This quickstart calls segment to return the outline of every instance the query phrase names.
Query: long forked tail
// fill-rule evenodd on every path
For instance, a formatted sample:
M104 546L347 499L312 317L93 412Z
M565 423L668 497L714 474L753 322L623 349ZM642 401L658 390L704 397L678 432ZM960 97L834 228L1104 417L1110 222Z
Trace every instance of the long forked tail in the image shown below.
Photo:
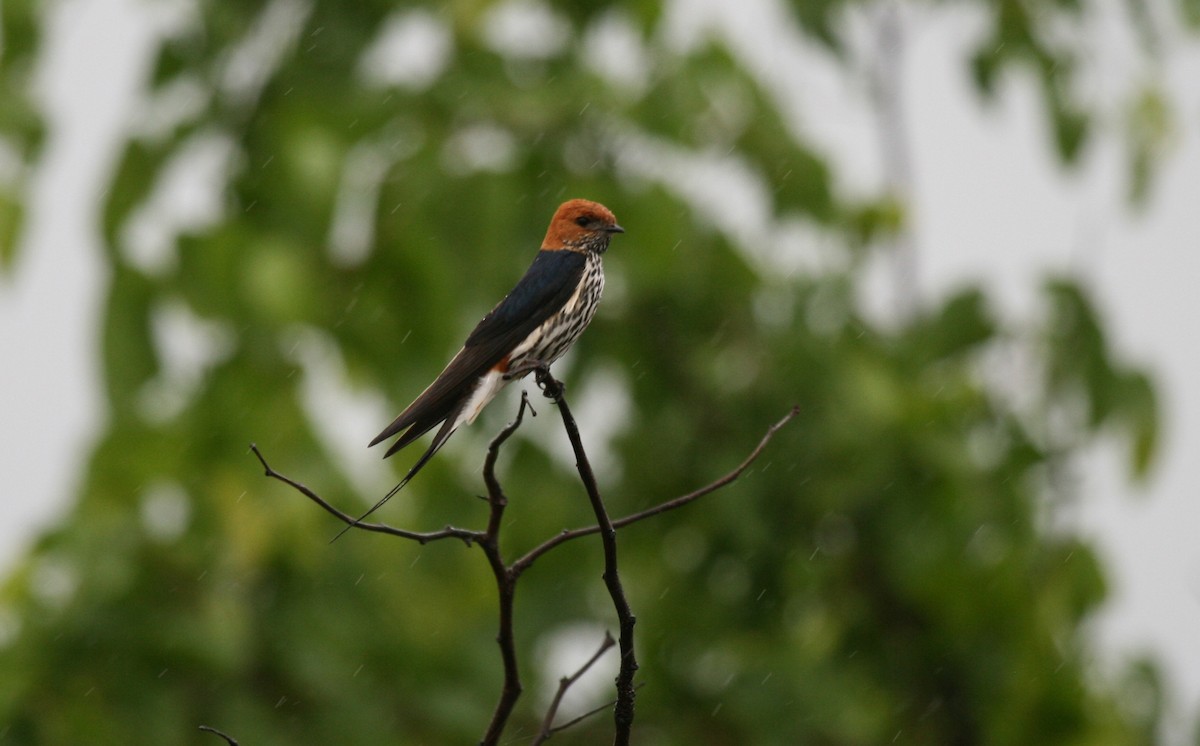
M457 411L451 417L447 418L433 440L430 446L396 486L395 486L367 511L346 525L330 542L335 541L350 529L359 525L368 517L404 488L441 448L457 428Z

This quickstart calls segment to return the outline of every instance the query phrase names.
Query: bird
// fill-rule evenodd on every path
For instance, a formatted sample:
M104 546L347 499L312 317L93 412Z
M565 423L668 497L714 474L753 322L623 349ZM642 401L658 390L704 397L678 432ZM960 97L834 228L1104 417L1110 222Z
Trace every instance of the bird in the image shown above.
M513 289L478 323L461 348L432 383L370 442L369 448L400 434L383 456L388 458L440 424L430 446L389 493L358 520L362 521L402 489L424 467L459 427L470 424L507 384L558 360L575 342L594 317L604 286L602 259L614 235L625 232L610 209L596 202L573 198L557 207L536 257Z

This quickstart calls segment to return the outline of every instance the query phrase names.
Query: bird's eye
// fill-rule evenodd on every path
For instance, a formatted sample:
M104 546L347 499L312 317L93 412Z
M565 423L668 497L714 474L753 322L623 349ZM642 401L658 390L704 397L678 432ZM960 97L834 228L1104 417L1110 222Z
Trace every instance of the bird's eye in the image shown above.
M581 227L585 227L589 224L590 220L587 216L581 216L576 218L574 222Z

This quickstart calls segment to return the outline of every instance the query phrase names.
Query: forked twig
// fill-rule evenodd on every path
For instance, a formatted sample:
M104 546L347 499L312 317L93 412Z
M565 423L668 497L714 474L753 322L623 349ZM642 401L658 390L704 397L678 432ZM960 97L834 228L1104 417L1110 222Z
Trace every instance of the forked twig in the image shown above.
M616 528L622 528L659 514L682 507L736 481L757 459L779 430L799 414L799 406L794 406L784 417L769 427L754 450L735 468L720 478L694 491L632 514L613 520L612 525ZM534 548L512 564L516 572L522 572L543 554L568 541L599 532L601 526L593 525L587 527L565 530Z
M497 637L504 668L504 681L501 695L481 743L487 746L497 744L522 691L513 628L514 597L517 580L538 558L569 540L600 532L605 552L604 579L619 618L621 661L616 700L555 727L552 723L565 692L614 643L610 634L595 655L575 674L562 680L534 744L538 744L584 719L613 706L616 729L614 744L628 744L633 723L635 687L632 680L637 668L633 645L634 617L625 598L616 563L616 529L686 505L737 480L761 454L776 432L797 415L797 407L769 428L755 449L734 470L702 488L636 513L614 520L608 518L576 424L563 394L563 386L543 367L535 371L543 392L557 404L576 458L576 465L597 520L597 525L564 531L534 548L515 562L505 563L499 544L499 532L508 500L494 472L500 447L521 425L525 410L533 411L525 393L516 417L490 442L483 472L490 511L486 530L479 531L447 526L437 531L417 532L378 523L364 523L337 508L303 484L273 470L255 444L249 446L267 476L290 486L351 528L395 536L423 544L444 539L457 539L482 549L495 576L499 599L499 631ZM238 746L233 738L208 726L200 726L201 730L221 736L232 746Z
M555 694L543 720L541 729L538 735L532 742L532 746L538 746L546 741L558 730L553 726L553 722L566 691L593 666L606 651L614 645L615 641L606 630L602 643L598 649L573 675L561 678ZM595 714L612 705L606 705L588 714ZM571 724L578 721L572 719Z
M365 523L338 509L306 486L272 469L254 444L250 448L264 468L266 476L284 482L351 527L401 537L423 544L440 539L455 538L462 540L469 546L476 545L483 551L495 576L499 599L499 628L497 639L501 652L504 676L501 694L481 742L485 746L497 744L522 691L520 680L513 623L515 588L518 577L504 561L499 546L499 532L507 499L494 472L500 447L521 425L526 410L533 411L527 396L523 393L517 416L490 442L484 466L484 479L488 488L489 520L485 531L475 531L448 526L440 531L416 532L376 523Z
M560 732L564 731L585 720L591 717L615 706L616 699L607 702L581 714L559 725L552 727L549 732L551 736ZM644 682L635 685L635 690L639 690L644 686Z

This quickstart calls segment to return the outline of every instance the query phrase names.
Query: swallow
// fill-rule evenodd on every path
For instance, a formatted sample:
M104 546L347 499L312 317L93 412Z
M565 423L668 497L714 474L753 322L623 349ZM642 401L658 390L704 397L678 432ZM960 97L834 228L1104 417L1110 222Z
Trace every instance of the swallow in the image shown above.
M562 204L555 212L536 258L514 288L478 323L461 348L436 379L371 442L369 448L400 434L384 455L385 459L440 425L430 445L395 488L358 520L375 511L400 490L424 467L459 427L472 423L492 399L512 380L518 380L539 367L547 367L568 351L594 317L604 286L602 259L613 235L624 232L611 211L600 203L575 198Z

